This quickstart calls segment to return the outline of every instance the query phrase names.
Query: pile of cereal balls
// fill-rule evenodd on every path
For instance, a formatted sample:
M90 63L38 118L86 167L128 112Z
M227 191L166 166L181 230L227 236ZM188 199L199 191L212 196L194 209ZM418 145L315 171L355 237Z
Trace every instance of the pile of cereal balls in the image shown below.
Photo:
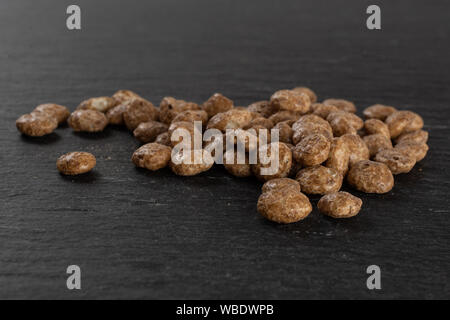
M137 166L154 171L169 166L176 175L191 176L209 170L217 160L213 152L217 142L223 143L225 153L220 162L230 174L239 177L255 176L264 183L257 205L258 212L267 219L280 223L292 223L305 219L313 209L307 195L322 195L317 205L320 212L333 218L347 218L358 215L363 201L347 192L340 191L344 178L354 189L367 193L387 194L394 186L394 175L408 172L427 155L428 133L423 130L423 120L417 113L379 104L369 106L363 112L365 120L356 115L355 103L342 99L327 99L318 104L316 95L310 88L298 87L293 89L276 91L268 101L255 102L246 107L234 106L233 101L217 92L202 104L166 97L160 103L159 108L130 90L119 90L111 97L96 97L83 101L72 114L66 107L55 104L41 104L29 114L21 116L16 122L17 129L27 136L41 136L49 134L66 121L75 132L100 132L108 125L125 125L143 145L132 154L132 162ZM270 154L271 150L276 146L279 153L277 171L269 175L261 175L261 169L268 166L258 160L251 165L247 154L244 162L236 163L236 158L226 156L230 150L225 150L228 133L234 130L235 134L232 145L244 138L245 152L258 148ZM174 132L181 127L193 136L198 129L193 122L202 122L201 130L214 129L223 135L200 146L199 154L194 146L191 151L181 150L173 156L171 151L181 140L173 136ZM75 175L90 171L96 164L96 158L90 153L77 151L62 155L57 161L57 168L62 174ZM279 142L260 143L259 132L263 129L278 129ZM250 132L256 136L258 143L254 145L247 141L243 133ZM192 160L200 154L199 161L189 164L173 160L188 157Z

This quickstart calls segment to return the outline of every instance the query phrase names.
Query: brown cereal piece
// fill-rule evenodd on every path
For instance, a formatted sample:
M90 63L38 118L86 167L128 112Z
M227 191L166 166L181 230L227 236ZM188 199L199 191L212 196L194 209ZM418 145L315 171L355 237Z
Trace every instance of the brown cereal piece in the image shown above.
M132 130L136 129L139 124L143 122L153 121L157 121L159 117L159 113L158 109L154 107L152 103L144 99L135 99L127 101L126 109L123 115L124 122L128 129Z
M302 192L309 194L325 194L339 191L342 185L343 177L337 170L319 165L317 166L309 167L301 169L297 174L296 179L300 184Z
M352 113L356 113L357 110L355 105L353 102L343 99L327 99L322 102L322 103L326 105L332 105L336 107L340 110Z
M98 111L104 113L115 106L117 103L115 99L111 97L101 96L103 97L95 97L82 101L76 109L79 110L93 110Z
M378 153L383 150L387 149L391 149L393 148L391 140L384 135L379 133L377 134L371 134L363 137L363 140L367 147L369 151L369 157L373 157Z
M70 152L63 155L58 158L56 164L57 168L62 174L67 175L77 175L85 173L90 171L94 168L96 164L96 160L95 156L90 153L86 152Z
M329 124L327 122L327 126L325 126L315 123L306 123L301 126L296 126L296 123L294 123L293 127L292 127L294 131L293 133L292 140L294 144L297 144L303 140L303 139L312 134L318 134L322 135L328 139L330 142L333 138L333 135L332 130Z
M312 114L313 114L318 116L324 119L328 118L327 117L330 113L339 111L339 109L333 105L327 105L320 103L315 103L311 106Z
M251 166L249 163L249 159L247 154L243 154L243 163L238 162L238 152L234 150L229 150L224 153L223 159L223 163L225 168L228 172L234 176L239 177L248 177L252 175Z
M397 150L406 155L411 155L415 156L416 160L416 162L418 162L424 159L429 149L428 145L424 143L418 143L407 141L406 141L396 144L394 149Z
M317 205L320 212L328 216L335 218L349 218L357 215L361 209L362 203L361 199L347 192L341 191L340 192L330 193L323 196L319 201Z
M293 151L293 156L296 162L297 162L303 166L314 166L322 163L327 160L330 150L331 145L329 139L324 136L320 134L311 134L299 142L295 147Z
M272 120L260 116L253 118L249 124L244 127L244 129L248 129L254 126L260 126L264 127L268 129L271 129L274 125L272 121Z
M303 114L307 113L310 109L311 101L308 95L304 93L301 93L297 91L289 90L280 90L271 95L270 102L273 107L282 110L296 112Z
M112 97L116 102L116 104L121 104L125 102L136 98L141 99L142 99L142 97L136 93L130 90L119 90L115 92Z
M242 128L248 125L252 120L252 113L247 110L235 109L230 110L222 113L218 113L211 118L210 119L207 125L207 129L214 128L224 132L228 129L235 129Z
M168 129L168 132L170 139L172 147L180 143L182 143L187 146L188 141L184 141L184 134L185 132L181 132L177 131L176 135L179 135L179 133L183 133L182 134L178 139L174 136L174 132L178 129L182 129L187 131L185 133L189 133L191 141L190 141L192 150L194 147L194 142L195 132L198 131L194 123L190 122L182 121L184 122L173 122Z
M417 130L421 130L423 126L423 120L418 114L411 111L397 111L388 116L385 121L389 129L391 138L396 138L402 134L412 132Z
M253 103L248 106L248 110L251 112L255 112L259 114L263 117L268 118L273 114L278 111L278 109L271 105L269 101L259 101Z
M327 117L327 120L330 124L333 130L333 134L336 136L341 136L345 134L356 134L357 130L363 128L364 124L363 120L356 115L352 113L344 111L331 112Z
M48 116L56 118L58 124L64 123L70 115L70 112L68 108L64 106L56 104L50 103L46 103L48 104L42 104L36 107L33 111L33 113L42 113L48 115Z
M28 136L37 137L43 136L52 133L58 126L58 122L56 117L52 117L45 113L37 112L31 112L33 113L23 115L16 120L16 126L19 131L24 134Z
M407 173L413 168L416 162L416 159L414 155L407 155L395 149L386 149L377 153L374 159L375 161L386 164L393 174Z
M351 166L347 178L348 183L357 189L357 190L368 193L376 193L380 194L389 192L394 187L394 179L392 174L388 167L385 164L368 160L361 160Z
M259 147L258 154L258 164L251 164L253 173L260 181L266 181L277 178L282 178L287 177L290 171L292 163L292 153L290 149L286 144L279 142L272 142L272 143ZM278 157L275 155L277 154L272 151L277 149L278 145ZM260 154L262 154L268 159L261 159ZM266 169L271 172L262 172L262 169ZM274 162L278 159L278 162ZM269 163L262 163L267 162Z
M160 122L154 121L147 121L149 122L144 122L139 124L137 128L133 131L133 135L140 141L144 143L146 143L153 142L159 134L163 133L167 131L168 131L168 126Z
M108 123L114 125L123 125L124 123L123 115L126 110L127 106L127 104L126 103L122 103L110 109L106 112L106 116L108 120Z
M281 122L280 122L275 125L273 129L279 130L279 141L282 142L289 144L292 144L292 141L293 131L291 127L293 122L293 120L289 120Z
M164 132L160 134L156 137L156 138L154 142L157 143L168 146L172 146L171 145L170 137L168 132Z
M307 217L312 210L312 206L308 198L303 193L290 189L285 188L280 190L273 190L261 194L258 200L257 209L262 216L271 221L284 224L297 222Z
M311 103L313 103L317 102L317 96L315 92L309 88L307 87L296 87L291 90L299 93L303 93L307 95L310 99Z
M289 111L283 110L285 111L280 111L273 114L268 118L275 124L285 121L290 120L297 121L301 116L302 115L296 112Z
M187 102L183 100L179 100L172 97L164 97L161 101L159 106L160 114L160 121L168 125L172 122L175 117L181 112L189 110L201 110L201 108L198 104L191 102Z
M428 132L423 130L418 130L416 131L410 132L402 134L395 140L396 143L409 142L420 144L426 144L428 140Z
M332 131L330 126L328 122L320 117L316 115L312 114L308 114L300 117L297 121L292 124L292 129L295 131L307 124L313 124L324 127L325 128L331 132Z
M89 109L83 109L81 110L76 110L72 113L68 119L68 124L74 131L79 132L99 132L104 130L108 123L108 119L106 117L104 113L97 111Z
M349 151L349 166L351 166L355 163L362 160L368 160L370 156L369 150L367 146L364 142L361 137L355 134L346 134L342 136L341 137L347 146L347 147Z
M233 107L233 101L231 100L219 93L214 93L208 100L204 102L202 106L203 110L207 112L209 118L210 118L219 113L223 113L232 109Z
M334 138L331 144L330 152L325 166L336 170L344 176L345 176L348 170L349 166L349 161L350 153L345 140L346 139L338 138Z
M167 146L157 143L149 143L142 146L135 151L132 156L132 161L136 166L141 168L145 168L149 170L154 171L158 170L167 166L170 160L171 156L171 148Z
M260 125L254 125L254 126L246 130L246 132L247 132L255 136L256 136L256 140L259 146L264 145L270 142L271 142L271 130L268 129ZM252 146L253 142L247 139L243 141L249 141L246 143L249 143L249 147L246 149L247 151L256 148L256 146ZM279 141L275 141L273 142L277 142Z
M186 110L177 114L172 121L173 122L177 122L184 121L188 122L201 121L203 126L207 125L208 119L208 115L205 111L201 110Z
M266 182L264 184L262 187L262 193L264 193L279 190L286 188L292 189L296 191L297 192L301 192L301 190L299 182L293 179L287 178L276 178L278 179L273 179Z
M366 108L363 112L363 115L368 119L378 119L382 121L384 121L388 116L397 111L398 110L393 107L380 104L376 104Z
M369 135L376 134L380 134L384 135L387 139L390 139L390 134L388 126L382 121L378 119L369 119L364 122L364 127L365 133Z
M210 169L214 163L214 161L210 153L202 149L196 150L181 150L173 155L170 162L170 166L173 172L178 175L185 176L191 176L199 174Z

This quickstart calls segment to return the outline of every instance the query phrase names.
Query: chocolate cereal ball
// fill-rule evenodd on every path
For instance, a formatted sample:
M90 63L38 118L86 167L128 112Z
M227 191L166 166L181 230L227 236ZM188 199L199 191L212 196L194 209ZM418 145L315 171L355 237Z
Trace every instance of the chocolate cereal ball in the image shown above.
M388 167L385 164L368 160L361 160L351 166L350 170L347 176L348 183L357 189L357 190L368 193L376 193L380 194L389 192L394 187L394 179L392 174Z

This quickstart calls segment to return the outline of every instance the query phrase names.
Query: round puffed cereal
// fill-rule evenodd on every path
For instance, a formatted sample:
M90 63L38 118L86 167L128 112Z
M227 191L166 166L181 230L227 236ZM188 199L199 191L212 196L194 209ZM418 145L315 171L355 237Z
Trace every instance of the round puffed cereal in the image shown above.
M393 107L380 104L376 104L366 108L363 112L363 115L368 119L373 119L371 118L378 119L384 121L388 116L397 111L398 110Z
M296 121L297 120L301 117L301 114L297 112L282 110L284 111L279 111L271 115L269 118L274 124L285 121L290 120Z
M181 150L177 153L173 154L170 162L170 166L173 172L178 175L185 176L191 176L199 174L210 169L214 163L214 161L210 153L202 149L196 150Z
M322 118L316 115L312 114L308 114L300 117L297 121L292 124L292 128L295 132L296 131L306 125L312 124L323 127L332 132L332 130L328 122Z
M248 129L254 126L260 126L270 129L274 126L273 122L269 119L260 116L257 117L252 119L250 123L244 127L244 129Z
M395 140L396 143L409 142L420 144L426 144L428 140L428 132L423 130L419 130L411 132L402 134Z
M394 179L392 174L388 167L385 164L368 160L362 160L352 165L347 176L348 183L357 189L357 190L368 193L376 193L380 194L389 192L394 187Z
M388 126L382 121L378 119L369 119L364 122L364 128L365 132L367 135L376 134L380 134L384 135L387 139L390 139L390 134Z
M159 106L160 116L160 121L168 125L169 125L178 114L179 113L188 110L201 110L201 108L197 103L187 102L183 100L179 100L172 97L164 97L161 101Z
M393 113L386 118L385 122L388 126L390 133L392 139L396 138L402 134L405 133L411 132L422 129L423 125L424 125L423 120L419 115L411 111L398 111Z
M252 121L253 117L251 112L247 110L238 109L234 108L226 112L220 113L215 114L209 121L207 125L207 129L214 128L224 132L228 129L235 129L242 128L248 125Z
M145 168L149 170L154 171L158 170L167 166L170 160L171 156L171 148L167 146L156 143L149 143L142 146L135 151L132 156L132 161L136 166L141 168Z
M108 123L108 119L106 117L104 113L89 109L84 110L77 110L72 113L68 119L68 124L74 131L79 132L99 132L104 130Z
M23 115L16 120L16 126L19 131L24 134L28 136L37 137L43 136L52 133L58 126L58 122L55 117L51 117L44 113L36 112L32 112L31 114L27 114Z
M189 134L190 138L190 145L192 149L196 146L194 146L195 133L197 130L194 123L190 122L182 121L184 122L173 122L168 129L168 132L170 139L172 147L180 143L184 143L182 144L186 146L188 145L188 141L184 141L185 137L185 134ZM176 131L183 128L184 132ZM178 135L179 135L179 136L178 140L174 134L174 133ZM179 134L182 133L181 137ZM187 135L186 138L187 140Z
M136 93L132 91L128 90L118 90L113 94L112 98L116 100L116 104L121 104L129 100L135 99L136 98L141 99L143 98Z
M292 140L293 132L291 126L293 122L292 120L288 120L286 121L280 122L276 124L273 128L279 131L279 141L285 143L292 144Z
M384 135L379 133L377 134L371 134L363 137L363 140L369 150L369 153L370 157L373 157L378 153L383 150L387 149L391 149L393 148L391 140Z
M207 124L208 120L208 114L203 110L186 110L177 114L172 121L173 122L178 122L183 121L192 122L197 121L202 122L203 127Z
M282 110L297 112L303 114L307 113L310 109L311 101L308 95L304 93L301 93L297 91L289 90L280 90L271 95L270 102L273 107Z
M348 170L349 166L349 159L350 153L345 140L339 137L340 138L334 138L331 144L330 152L325 166L336 170L344 176L345 176Z
M152 120L157 121L159 117L159 113L158 109L154 107L152 103L144 99L134 99L128 101L126 109L123 115L124 122L128 129L132 130L136 129L139 124L143 122L147 122Z
M269 101L259 101L253 103L248 106L248 110L251 112L254 112L258 113L263 117L268 118L273 114L278 111L278 109L272 106Z
M360 129L364 126L363 120L356 115L352 113L343 111L338 111L336 112L332 112L327 116L327 120L332 128L334 136L341 136L349 133L354 134Z
M331 144L329 140L324 136L320 134L311 134L303 139L297 144L293 150L293 156L296 162L300 163L303 166L314 166L322 163L327 160L330 150Z
M231 100L219 93L214 93L208 100L203 103L202 108L203 110L207 112L209 118L210 118L219 113L222 113L227 111L233 108L233 101Z
M394 149L406 155L412 155L416 158L416 162L418 162L424 159L429 149L428 145L424 143L418 143L407 141L403 142L401 142L396 145L395 145Z
M278 179L273 179L266 182L264 184L262 187L262 193L279 190L286 188L292 189L296 191L297 192L301 192L301 190L299 182L293 179L287 178L276 178Z
M117 102L114 98L110 97L102 96L104 97L96 97L85 100L79 104L79 106L75 109L80 110L93 110L98 111L104 113L115 106Z
M353 113L356 113L356 107L354 103L350 101L343 99L327 99L322 102L322 103L326 105L332 105L336 107L340 110Z
M274 190L261 194L258 200L257 207L258 212L265 218L274 222L286 224L287 223L293 223L301 220L307 217L312 210L312 206L308 198L300 192L290 189L283 189L279 190Z
M395 149L385 149L376 154L374 160L378 162L386 164L393 174L407 173L415 166L416 160L414 155L407 155Z
M311 103L316 103L317 101L317 96L315 92L311 89L307 87L296 87L291 90L299 93L303 93L307 95L310 99Z
M327 105L320 103L314 103L311 107L312 112L313 110L312 114L316 115L324 119L328 118L327 117L330 113L339 111L339 109L333 105Z
M245 152L242 156L244 161L238 161L238 151L233 150L229 150L224 153L223 159L223 164L225 168L228 172L234 176L239 177L248 177L252 175L251 166L249 163L249 159L247 154Z
M290 149L286 144L279 142L272 142L272 143L259 147L258 154L258 163L251 165L253 174L261 181L266 181L277 178L282 178L287 177L290 171L292 163L292 153ZM275 150L278 149L278 162L275 163L277 157L276 153L272 154L272 150ZM262 161L260 155L262 154L265 156L267 161ZM271 172L261 172L262 168ZM267 164L263 164L263 162L268 162Z
M341 137L346 144L349 151L349 166L351 166L355 163L362 160L368 160L370 156L369 149L360 136L353 134L346 134L342 136Z
M58 169L62 174L67 175L77 175L85 173L90 171L94 168L96 164L96 160L95 156L90 153L86 152L70 152L59 157L56 163Z
M43 113L51 117L57 118L56 119L58 123L59 124L64 123L70 115L70 112L68 108L64 106L56 104L49 103L47 104L42 104L36 107L33 111L33 113Z
M147 121L149 122L144 122L139 124L137 128L133 131L133 135L140 141L144 143L146 143L153 142L159 134L163 133L167 131L168 131L168 126L160 122L154 121Z
M302 192L309 194L325 194L339 191L342 185L343 177L337 170L319 165L318 166L310 167L302 169L297 173L296 179L300 184Z
M340 192L330 193L322 197L317 204L319 211L328 216L335 218L349 218L357 215L361 209L362 203L361 199L347 192L341 191Z
M108 123L114 125L122 125L124 124L123 115L126 110L127 105L126 103L122 103L110 109L106 112L106 116L108 120Z
M172 146L171 145L170 137L168 132L164 132L164 133L159 134L156 138L154 142L157 143L168 146Z

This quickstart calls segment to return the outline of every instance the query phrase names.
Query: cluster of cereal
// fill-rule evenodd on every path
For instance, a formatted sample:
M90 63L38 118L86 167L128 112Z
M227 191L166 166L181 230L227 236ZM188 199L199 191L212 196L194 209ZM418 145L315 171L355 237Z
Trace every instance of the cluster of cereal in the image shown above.
M224 148L225 154L222 159L224 166L229 173L238 177L248 177L253 175L265 183L258 201L258 211L267 219L280 223L292 223L303 219L313 210L310 201L304 194L323 196L318 203L319 210L325 214L337 218L352 217L360 211L362 200L348 193L340 191L344 179L357 190L369 193L385 193L390 191L394 184L393 174L409 172L417 162L424 158L428 150L427 142L428 133L422 130L424 120L412 111L399 111L390 106L374 105L364 109L365 121L356 115L356 107L352 102L341 99L328 99L318 104L316 95L310 88L298 87L291 90L281 90L274 93L268 101L255 102L247 107L235 107L232 101L217 92L201 105L171 97L163 98L158 109L149 101L131 91L121 89L111 97L95 97L82 102L72 114L66 107L53 104L40 105L31 113L20 117L16 122L18 130L29 136L40 136L51 133L60 123L67 122L74 131L95 132L102 131L108 124L125 125L143 145L131 155L134 165L154 171L169 166L175 174L186 176L195 175L210 169L216 160L213 146L219 141L225 146L228 131L235 130L234 145L242 138L247 152L255 147L268 155L275 146L279 153L277 171L269 175L262 175L260 170L270 165L258 161L251 164L246 153L245 163L237 163L235 154L234 159L226 156L229 151ZM194 146L189 152L182 149L172 156L172 148L182 141L175 138L174 133L179 128L185 129L193 137L198 128L194 126L194 120L203 123L202 129L215 129L222 133L222 138L202 143L198 151ZM95 166L95 157L85 152L75 152L64 155L57 160L57 167L62 173L71 175L87 172ZM259 143L261 129L278 129L279 142L273 142ZM250 132L256 136L258 143L253 145L240 132ZM192 160L198 156L198 161L187 163L179 160L187 157Z

